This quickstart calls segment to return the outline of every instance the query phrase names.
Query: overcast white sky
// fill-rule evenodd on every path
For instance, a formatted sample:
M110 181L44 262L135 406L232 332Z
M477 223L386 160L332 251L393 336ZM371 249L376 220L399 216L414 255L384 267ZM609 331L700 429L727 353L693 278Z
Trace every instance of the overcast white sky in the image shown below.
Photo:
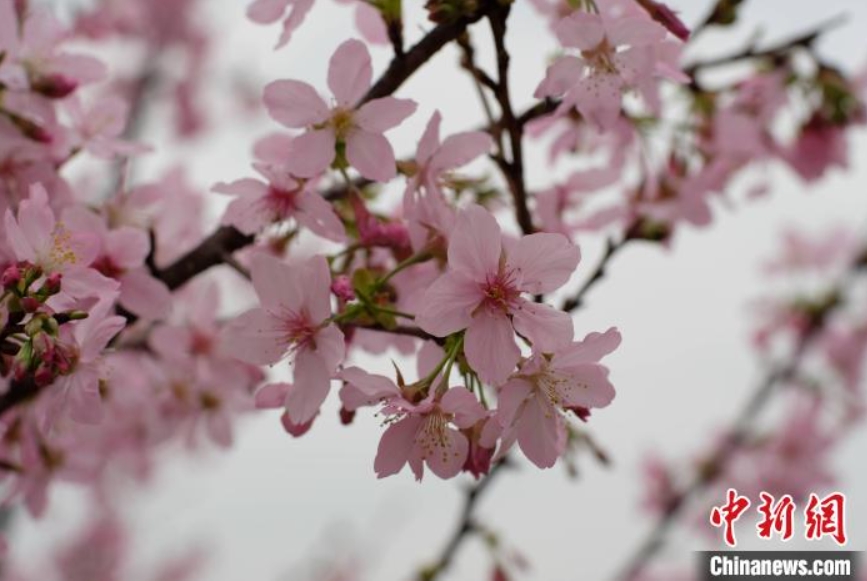
M532 568L525 578L542 581L603 580L609 577L650 523L638 513L641 457L650 449L672 458L687 457L706 444L709 427L724 425L738 409L760 372L748 344L751 321L746 304L763 290L759 261L773 253L784 225L794 224L813 229L867 218L867 139L860 134L854 145L852 172L834 175L809 191L786 171L774 171L771 197L734 210L717 207L713 229L681 231L670 251L644 246L626 249L575 319L576 335L617 325L625 338L622 347L608 359L618 394L613 406L594 415L591 430L612 456L614 465L605 470L585 461L580 480L570 481L561 468L543 472L524 465L499 480L481 504L480 517L529 558ZM290 573L311 557L361 552L371 580L409 579L416 566L437 554L456 520L464 478L442 483L431 477L418 485L408 473L377 482L372 466L381 429L370 414L360 414L351 430L337 424L334 396L312 432L298 441L284 435L276 415L266 414L248 419L240 427L236 445L230 452L174 458L152 486L128 494L144 558L200 541L214 549L209 581L300 579ZM324 88L325 65L333 50L346 36L347 8L322 0L288 48L276 53L270 51L278 30L258 28L242 19L244 0L210 0L214 23L227 23L220 46L229 66L250 70L259 85L275 78L301 78ZM847 24L822 41L822 51L852 69L867 58L867 3L857 0L748 0L741 39L761 24L769 40L784 37L842 12L850 15ZM477 125L482 118L471 86L455 68L456 52L448 49L398 93L422 103L416 115L391 135L398 151L409 152L435 106L443 112L445 134ZM265 120L235 124L212 139L188 149L194 181L202 187L247 175L251 140L277 125ZM514 61L513 83L517 101L527 104L553 46L543 23L523 0L517 0L508 38ZM867 538L867 472L863 464L867 433L863 428L836 458L849 500L851 549L863 549ZM56 493L49 517L34 525L21 523L15 534L23 555L33 555L72 524L82 505L74 492ZM475 541L466 545L447 580L480 579L490 561ZM702 547L701 540L682 535L677 550L665 555L674 563L689 563L689 549ZM691 24L703 15L708 1L670 1ZM580 240L585 257L575 278L584 279L599 253L598 241ZM545 183L547 170L537 153L531 156L530 183ZM704 50L724 50L735 43L714 32L703 39ZM139 176L170 162L165 154L144 164ZM414 8L408 36L415 38L422 19ZM377 72L388 62L387 49L376 50Z

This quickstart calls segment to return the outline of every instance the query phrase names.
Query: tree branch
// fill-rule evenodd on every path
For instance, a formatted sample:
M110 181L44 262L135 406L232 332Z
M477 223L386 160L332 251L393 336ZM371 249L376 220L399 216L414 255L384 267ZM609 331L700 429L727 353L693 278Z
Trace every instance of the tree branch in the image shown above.
M508 133L512 159L507 160L502 150L493 158L507 179L515 207L516 220L524 234L534 233L535 229L528 206L528 197L524 177L523 145L523 125L519 123L512 106L508 78L510 59L505 43L505 37L507 29L507 21L511 7L510 3L499 6L488 15L494 40L497 60L498 76L494 93L500 107L502 116L502 126Z
M497 475L501 473L508 465L508 458L504 459L492 467L488 474L481 480L467 489L459 519L452 534L447 541L434 564L422 571L419 577L420 581L433 581L450 567L455 556L463 541L471 534L476 532L477 528L473 520L474 511L480 499L489 488Z

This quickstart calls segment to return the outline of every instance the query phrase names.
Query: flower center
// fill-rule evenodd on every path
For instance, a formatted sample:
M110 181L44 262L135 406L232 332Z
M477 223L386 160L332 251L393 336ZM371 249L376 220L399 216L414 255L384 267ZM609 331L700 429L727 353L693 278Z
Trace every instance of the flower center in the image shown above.
M297 206L296 202L297 190L292 191L278 188L272 186L269 189L268 195L266 199L266 203L269 208L277 218L285 218L295 213Z
M291 313L290 316L284 319L284 337L286 342L291 346L295 348L308 347L315 349L315 345L314 338L317 330L317 326L312 324L309 317L306 313Z
M484 295L484 306L489 309L501 311L508 314L517 301L520 296L520 292L516 287L516 282L510 272L504 272L500 271L497 275L488 277L482 288Z
M58 267L67 264L71 265L77 263L77 257L71 245L71 235L66 229L62 223L57 223L52 234L52 241L48 257L48 266Z
M344 140L350 130L354 127L353 114L354 110L338 108L334 110L331 118L330 123L333 128L338 141Z
M427 459L437 453L441 454L443 463L447 462L449 450L451 446L451 431L448 426L450 419L450 414L445 414L437 409L426 416L417 437L416 443L420 446L423 459Z

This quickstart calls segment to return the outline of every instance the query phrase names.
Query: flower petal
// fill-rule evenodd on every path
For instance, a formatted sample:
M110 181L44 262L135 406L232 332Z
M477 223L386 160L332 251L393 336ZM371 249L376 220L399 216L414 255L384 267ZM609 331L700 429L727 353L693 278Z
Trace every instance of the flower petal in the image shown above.
M295 359L294 384L288 391L286 398L286 411L291 421L297 425L306 424L315 417L330 390L330 371L326 368L326 363L320 355L308 349L302 349L297 352Z
M371 84L372 76L372 66L369 51L364 43L355 39L350 39L341 44L330 59L328 75L328 84L340 107L351 107L362 98Z
M448 252L448 263L450 268L472 280L484 282L489 275L497 273L499 269L499 263L502 247L502 240L500 228L494 216L488 211L480 206L473 204L459 212L449 243Z
M380 440L374 466L378 478L383 478L398 473L407 462L414 447L415 436L418 431L421 419L415 416L410 416L391 425L383 434Z
M305 82L294 80L278 80L270 83L264 88L263 99L264 103L271 117L278 122L290 128L302 128L326 121L330 115L330 108L314 88Z
M467 330L465 337L465 354L470 365L478 374L482 380L493 385L501 385L513 370L520 357L520 350L516 344L512 324L504 313L492 312L487 309L481 309L474 316Z
M417 313L416 322L421 329L435 336L443 337L466 328L470 324L472 311L477 307L483 298L477 283L457 273L446 273L438 278L426 291L422 302L424 306L421 311Z
M364 130L374 133L382 133L398 125L408 117L414 113L417 108L417 102L410 100L391 97L383 97L364 104L355 114L353 118L356 124Z
M294 139L289 149L286 167L290 172L299 177L309 178L316 177L327 169L334 160L335 154L336 138L332 129L326 128L319 130L309 131Z
M356 129L350 133L346 141L346 157L350 164L357 169L363 177L380 182L387 182L396 176L396 164L393 150L389 142L382 134L369 132L362 129Z
M512 311L514 327L516 331L530 340L535 351L549 353L567 345L573 338L574 332L572 320L569 314L554 308L546 304L541 304L525 300L521 302L520 307Z
M579 248L561 234L551 233L536 233L525 236L507 247L507 264L519 274L519 287L522 291L534 294L543 294L552 292L566 283L574 272L580 260L581 254Z

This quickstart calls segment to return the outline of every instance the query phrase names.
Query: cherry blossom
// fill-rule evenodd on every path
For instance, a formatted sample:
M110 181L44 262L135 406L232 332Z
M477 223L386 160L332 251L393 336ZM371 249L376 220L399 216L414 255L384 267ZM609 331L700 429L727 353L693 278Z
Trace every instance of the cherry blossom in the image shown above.
M565 448L567 432L562 412L609 406L614 397L614 389L608 379L608 369L598 361L616 349L620 342L620 333L614 328L604 333L592 333L583 340L557 350L549 358L537 353L520 365L520 369L499 390L498 420L504 431L503 439L508 443L517 441L525 455L540 468L552 467Z
M325 257L313 257L295 268L265 254L254 258L251 270L253 284L262 306L248 311L234 320L224 331L227 348L239 359L253 364L264 365L274 364L288 355L294 362L294 383L285 398L285 406L289 417L295 425L305 424L314 418L329 391L331 378L337 366L344 358L344 336L335 325L327 322L331 315L329 300L331 277Z
M300 81L288 80L274 81L265 88L264 101L271 117L289 128L307 128L306 132L295 139L287 154L286 167L296 176L310 178L322 173L335 161L336 148L345 147L345 160L368 179L385 182L393 178L396 173L394 151L382 133L398 125L415 111L416 103L410 100L385 97L357 105L371 85L372 67L369 53L362 41L350 40L340 45L332 57L329 65L328 84L334 96L334 105L329 106L309 84Z
M547 233L530 234L515 242L504 239L495 218L482 207L473 205L459 213L448 247L448 270L425 292L424 305L417 318L418 325L431 334L441 337L466 329L466 353L469 363L484 381L498 384L505 380L518 362L520 351L515 341L515 331L525 336L539 352L550 352L571 341L573 331L570 316L547 305L536 303L523 297L523 293L540 294L554 291L566 282L580 260L580 251L562 235Z

